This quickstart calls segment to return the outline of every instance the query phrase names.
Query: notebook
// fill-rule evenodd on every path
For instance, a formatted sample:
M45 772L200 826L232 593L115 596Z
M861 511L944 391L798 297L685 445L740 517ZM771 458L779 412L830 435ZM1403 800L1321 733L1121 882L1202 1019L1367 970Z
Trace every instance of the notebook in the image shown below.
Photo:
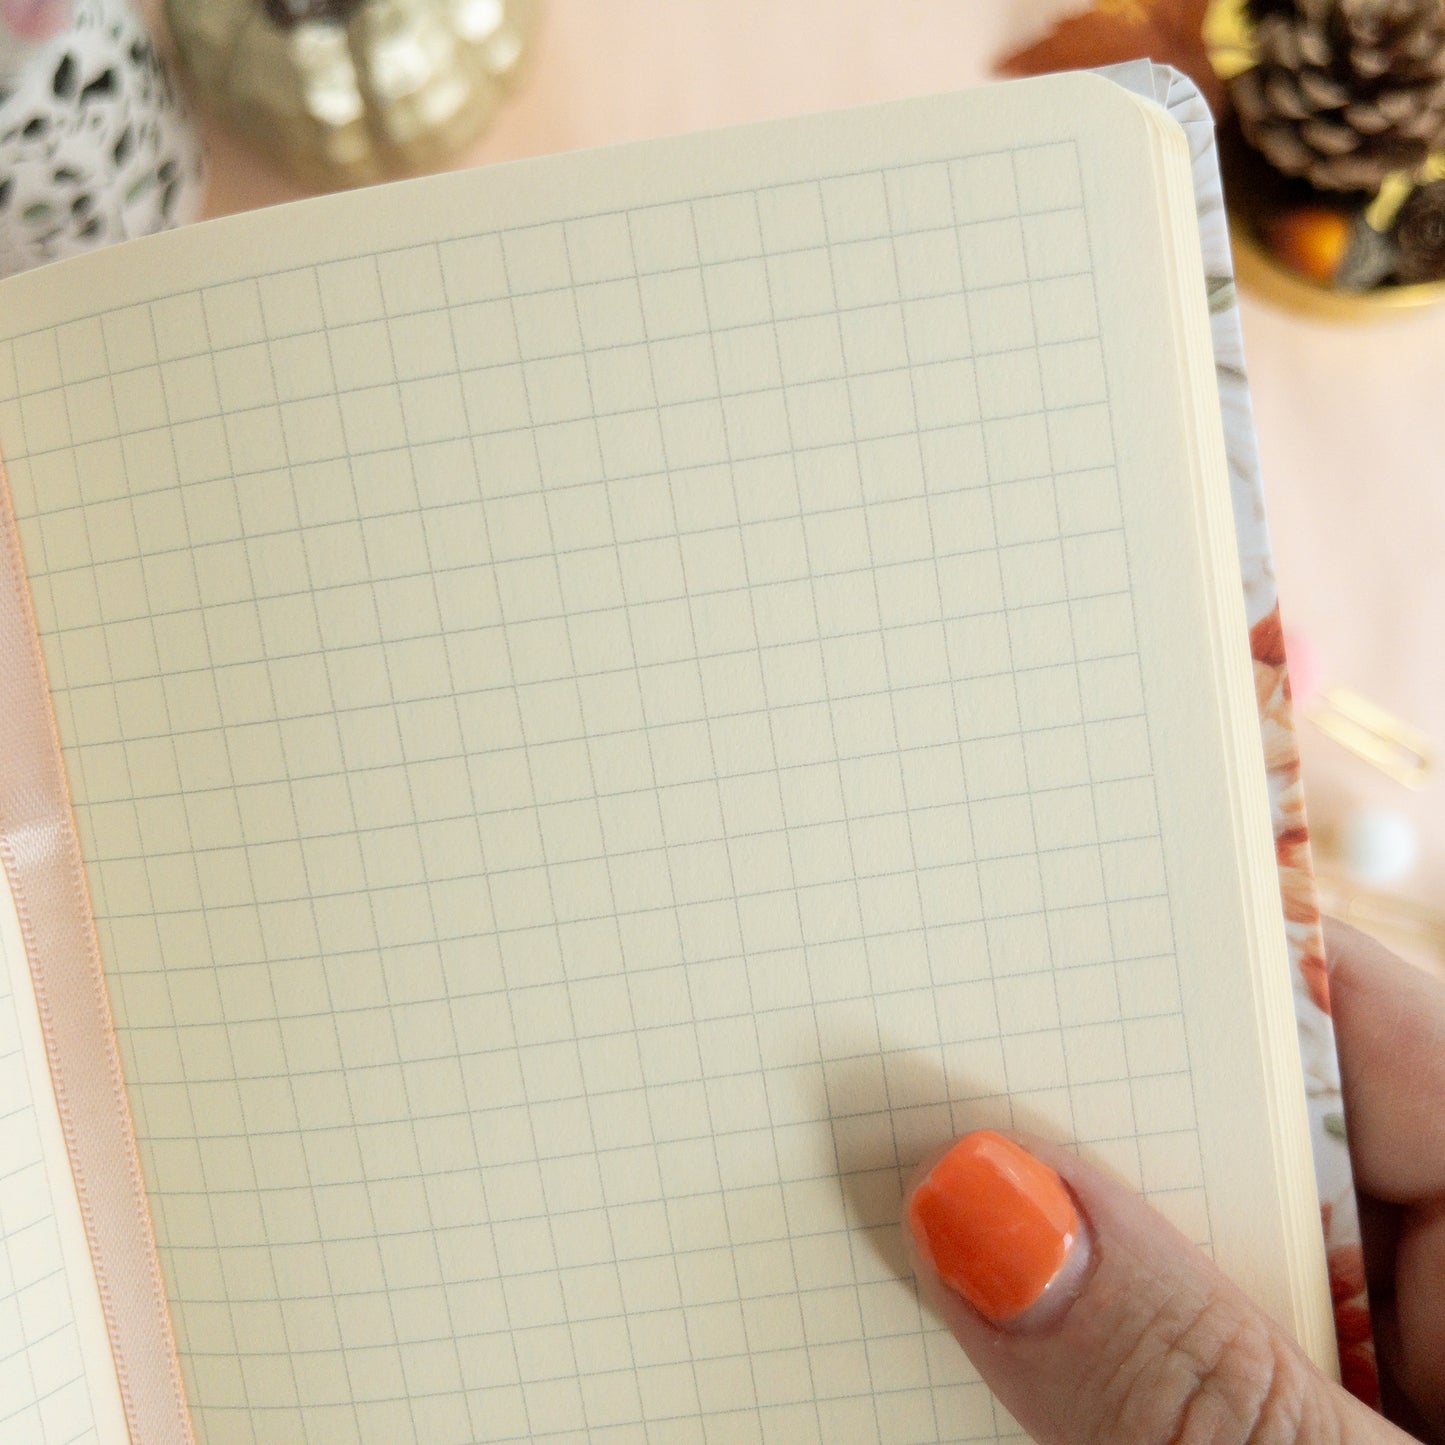
M19 1439L173 1441L958 1441L1019 1433L912 1290L899 1243L902 1180L917 1159L969 1127L1019 1127L1066 1139L1143 1192L1332 1368L1330 1299L1261 725L1259 593L1237 536L1214 352L1188 141L1163 107L1102 76L1074 75L432 178L189 227L0 284L0 445L8 474L1 856L12 888L0 1044L19 1170L1 1181L0 1393Z

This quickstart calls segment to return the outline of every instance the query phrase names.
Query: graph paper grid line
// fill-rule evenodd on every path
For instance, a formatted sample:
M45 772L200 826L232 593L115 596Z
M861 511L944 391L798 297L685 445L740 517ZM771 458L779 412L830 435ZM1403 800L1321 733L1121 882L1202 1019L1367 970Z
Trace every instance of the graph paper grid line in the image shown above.
M40 610L188 1386L203 1439L569 1439L588 1429L635 1440L883 1438L884 1423L924 1440L1011 1439L1015 1429L900 1278L895 1225L907 1168L932 1147L971 1126L1039 1126L1082 1142L1206 1244L1209 1236L1189 1082L1077 154L1069 143L835 176L348 258L153 303L91 318L51 357L38 336L4 344L20 451L8 459Z

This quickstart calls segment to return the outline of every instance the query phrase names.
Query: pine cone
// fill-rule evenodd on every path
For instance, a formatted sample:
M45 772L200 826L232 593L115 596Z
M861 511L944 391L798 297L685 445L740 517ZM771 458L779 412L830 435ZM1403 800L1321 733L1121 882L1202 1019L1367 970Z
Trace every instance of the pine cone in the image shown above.
M1280 172L1302 178L1321 190L1374 191L1391 171L1418 168L1430 150L1445 146L1445 0L1251 0L1258 64L1234 78L1229 91L1244 137Z

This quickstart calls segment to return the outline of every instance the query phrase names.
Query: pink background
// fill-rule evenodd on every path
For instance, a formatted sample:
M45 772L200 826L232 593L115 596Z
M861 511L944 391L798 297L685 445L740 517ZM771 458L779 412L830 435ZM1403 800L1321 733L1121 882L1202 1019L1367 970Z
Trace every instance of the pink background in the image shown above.
M1440 634L1445 617L1445 410L1440 378L1445 357L1445 307L1357 324L1322 322L1281 311L1245 294L1243 318L1285 626L1305 635L1320 658L1323 684L1348 684L1428 733L1438 748L1445 737L1445 669ZM964 86L989 79L994 61L1072 5L1063 0L896 0L887 7L851 0L548 0L526 75L487 136L457 164L476 164ZM1438 913L1445 906L1445 781L1438 769L1428 787L1414 793L1386 778L1305 723L1300 727L1305 778L1318 859L1333 874L1334 837L1351 808L1383 807L1405 812L1419 831L1422 852L1416 869L1392 890L1401 902ZM210 215L255 207L304 194L228 134L210 128ZM1416 959L1445 968L1445 916L1428 932L1395 930L1393 904L1362 922ZM1341 912L1348 899L1326 895L1326 908Z

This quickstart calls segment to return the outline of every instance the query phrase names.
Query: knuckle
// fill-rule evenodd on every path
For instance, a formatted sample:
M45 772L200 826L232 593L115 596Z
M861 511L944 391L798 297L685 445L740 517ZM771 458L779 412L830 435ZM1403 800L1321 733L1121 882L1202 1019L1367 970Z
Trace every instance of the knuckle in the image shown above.
M1307 1440L1310 1445L1327 1445L1339 1431L1330 1429L1330 1415L1312 1410L1309 1374L1301 1358L1289 1349L1262 1318L1229 1302L1212 1301L1192 1310L1166 1305L1133 1345L1122 1351L1106 1384L1096 1445L1290 1445Z
M1281 1351L1268 1327L1253 1320L1226 1338L1216 1352L1195 1356L1186 1346L1181 1371L1188 1384L1171 1445L1291 1445L1300 1438L1303 1421L1303 1393L1292 1360Z

